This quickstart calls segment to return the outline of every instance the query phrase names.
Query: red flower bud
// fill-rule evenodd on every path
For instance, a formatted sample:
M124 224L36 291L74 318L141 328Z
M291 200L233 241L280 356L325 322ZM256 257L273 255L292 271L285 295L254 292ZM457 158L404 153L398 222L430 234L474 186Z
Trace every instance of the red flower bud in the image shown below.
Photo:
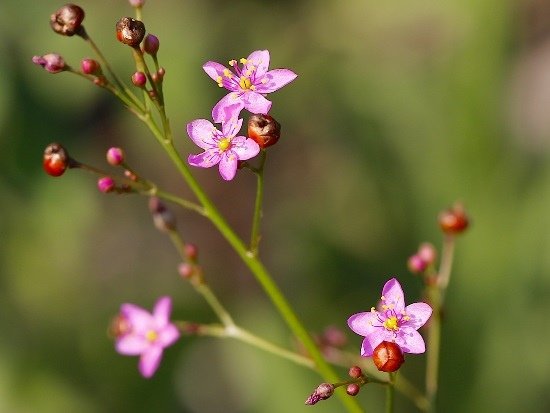
M469 220L461 204L455 204L453 207L441 212L439 215L438 219L440 227L444 233L449 234L459 234L465 231L469 224Z
M362 372L361 368L358 366L351 366L348 373L351 378L355 378L356 379L362 376L363 373Z
M117 166L123 163L124 161L124 153L121 148L116 147L112 147L107 151L106 156L107 161L110 165Z
M346 389L347 394L351 396L355 396L359 393L360 389L360 386L357 384L356 383L352 383L347 386Z
M64 147L56 143L52 143L46 147L44 152L43 159L43 167L46 173L53 177L61 176L65 171L69 165L70 159L67 152Z
M141 21L128 17L122 17L116 24L116 35L118 40L123 43L132 47L136 47L140 44L144 37L146 32L145 25Z
M156 55L159 49L160 44L159 40L155 35L149 34L144 38L143 50L147 53L151 55Z
M83 29L81 25L85 15L84 10L80 7L74 4L66 4L57 10L50 18L50 24L52 28L56 33L67 36L72 36L75 34L80 34Z
M99 63L96 60L88 58L86 58L81 60L81 69L82 73L87 74L95 74L99 72L101 68Z
M269 115L263 114L253 114L248 121L248 136L252 139L263 149L273 145L279 140L281 126L274 118Z
M114 190L116 186L116 184L113 178L106 176L107 177L102 177L98 179L97 184L99 190L104 193L108 193Z
M375 348L372 355L374 364L375 364L379 371L388 372L392 372L397 371L404 362L404 358L403 353L401 349L397 344L393 342L383 341Z

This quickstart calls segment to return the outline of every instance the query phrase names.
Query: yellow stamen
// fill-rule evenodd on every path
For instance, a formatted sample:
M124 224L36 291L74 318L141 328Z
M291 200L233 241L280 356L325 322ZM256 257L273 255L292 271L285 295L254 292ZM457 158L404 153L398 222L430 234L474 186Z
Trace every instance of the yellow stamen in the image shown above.
M229 138L223 138L225 139L221 139L218 143L218 146L221 151L224 152L229 148L231 143L231 139Z
M232 78L233 74L232 73L229 69L225 68L223 72L223 75L228 78Z
M153 342L158 338L158 336L157 332L153 330L148 330L145 336L148 341Z
M232 65L232 67L236 65L237 63L237 61L233 59L228 62L231 67Z
M241 89L246 90L251 89L252 84L249 78L245 77L242 77L239 82Z
M247 59L243 58L241 58L240 61L240 63L244 65L245 64L247 63Z
M386 319L383 324L386 329L390 330L395 331L399 330L397 317L393 316Z

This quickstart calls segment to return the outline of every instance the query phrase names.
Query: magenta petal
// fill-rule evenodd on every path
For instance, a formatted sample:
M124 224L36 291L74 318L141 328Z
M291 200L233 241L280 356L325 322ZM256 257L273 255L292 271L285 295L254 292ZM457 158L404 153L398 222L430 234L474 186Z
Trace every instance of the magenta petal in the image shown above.
M188 163L192 166L198 167L207 168L211 167L217 164L220 160L221 156L218 150L208 150L196 155L192 154L188 156Z
M410 326L417 330L427 322L430 317L432 313L432 308L428 304L419 302L408 305L405 309L405 313L411 318L406 323L407 326Z
M254 140L247 138L243 136L236 136L232 141L232 151L237 154L239 160L247 160L252 158L256 156L260 152L260 148L258 144Z
M382 293L386 305L393 305L393 308L396 313L401 313L405 308L403 291L398 281L394 277L386 282L383 288Z
M267 99L259 93L249 91L244 94L244 108L250 112L254 114L267 114L271 108L272 102Z
M410 353L417 354L425 352L425 345L423 337L413 328L402 327L395 340L396 342L401 348L405 353Z
M168 324L168 325L158 332L158 336L157 340L158 344L162 346L162 347L166 347L170 346L176 342L180 337L180 333L176 326L172 324Z
M121 354L126 355L133 356L142 354L146 350L150 344L143 336L135 335L130 333L121 337L116 340L115 347L116 351Z
M259 50L253 52L248 56L246 66L247 69L252 66L254 67L253 72L255 72L255 77L256 79L263 76L267 71L269 66L270 60L270 55L268 50Z
M223 75L226 68L226 67L217 62L209 61L202 66L204 70L208 75L210 77L217 83L218 81L218 77Z
M153 319L151 314L147 311L140 307L133 304L122 304L120 310L121 315L125 318L131 326L132 330L138 333L149 329L153 323Z
M255 85L257 93L270 93L275 91L281 88L295 79L298 76L290 70L286 69L275 69L268 72L260 79L256 81Z
M391 341L393 336L393 335L386 330L382 328L376 328L373 332L366 336L362 343L361 352L361 356L368 357L372 356L374 349L383 341Z
M164 297L159 298L156 303L153 310L153 316L155 320L157 328L162 328L168 324L172 308L171 298L167 296L162 296Z
M372 324L375 323L380 324L377 319L376 314L371 312L363 312L352 315L348 320L348 324L349 328L357 334L364 336L371 334L375 329Z
M244 103L240 95L235 92L231 92L224 97L216 104L212 110L212 116L213 120L217 123L223 123L228 121L233 118L238 118L240 111L244 108Z
M209 149L217 146L217 142L214 136L216 129L212 123L205 119L197 119L187 124L187 132L192 141L198 146L204 149Z
M163 348L159 346L153 346L141 355L138 366L140 373L146 378L150 378L155 372L159 367L163 352Z
M235 177L237 169L238 163L238 159L236 154L231 151L233 150L228 150L223 154L219 163L219 170L220 174L224 180L231 180Z
M226 137L231 138L235 136L240 130L242 126L243 120L243 119L232 118L222 124L222 132L225 138Z

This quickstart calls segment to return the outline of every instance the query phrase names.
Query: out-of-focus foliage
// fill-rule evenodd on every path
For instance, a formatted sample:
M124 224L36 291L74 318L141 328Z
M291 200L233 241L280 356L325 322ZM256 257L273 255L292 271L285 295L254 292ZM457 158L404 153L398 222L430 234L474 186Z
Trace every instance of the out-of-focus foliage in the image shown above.
M245 56L254 49L270 49L273 67L289 67L300 75L292 85L272 95L272 114L283 124L283 136L268 156L262 256L306 323L316 332L330 324L344 328L348 315L371 308L385 280L395 275L404 286L408 301L417 301L420 282L406 271L406 259L422 241L440 242L435 216L443 208L461 199L473 219L471 230L459 240L445 315L439 412L540 412L549 410L550 363L548 318L550 304L550 9L546 2L525 0L447 1L204 1L148 0L143 11L146 28L161 39L160 60L166 71L167 105L178 145L184 153L194 150L184 131L187 121L207 117L222 93L200 68L206 60L222 61ZM41 152L48 142L61 141L75 158L103 166L105 149L116 144L125 148L130 164L165 187L183 195L189 194L150 134L104 91L68 74L51 75L30 63L33 55L57 51L73 66L93 54L80 39L57 36L49 28L49 16L62 3L3 0L0 4L0 148L2 215L0 222L0 412L297 412L309 410L302 403L319 382L317 375L236 342L186 338L166 351L162 366L151 381L138 376L136 359L117 356L105 331L122 301L150 308L159 295L171 294L176 318L205 322L215 321L213 315L176 274L178 259L167 239L153 229L144 199L137 196L104 196L95 190L95 176L71 171L59 180L46 176L41 169ZM286 346L292 344L288 332L250 276L207 221L188 212L177 211L184 238L197 243L208 280L242 324ZM133 12L125 0L82 0L86 28L125 80L132 74L131 53L114 38L114 22ZM214 169L196 173L245 238L253 201L254 179L242 171L234 182L222 182ZM368 411L381 411L384 390L370 384L358 397ZM423 356L409 357L402 371L422 388ZM338 400L330 400L315 406L316 412L339 412ZM359 352L360 338L349 332L349 349ZM414 411L411 403L399 397L397 411Z

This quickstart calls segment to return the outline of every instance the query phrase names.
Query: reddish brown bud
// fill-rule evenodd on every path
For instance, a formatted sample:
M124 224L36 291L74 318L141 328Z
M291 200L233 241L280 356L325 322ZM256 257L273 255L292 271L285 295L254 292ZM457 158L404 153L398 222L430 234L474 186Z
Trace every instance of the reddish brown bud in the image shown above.
M404 358L403 353L401 349L397 344L393 342L383 341L375 348L372 355L374 364L375 364L379 371L388 372L392 372L397 371L404 362Z
M444 233L449 234L459 234L465 231L469 224L469 220L461 204L455 204L453 207L441 212L439 215L438 219L440 227Z
M356 383L352 383L347 386L346 389L347 394L351 396L355 396L359 393L360 389L360 386L357 384Z
M362 376L362 371L360 367L358 366L351 366L348 373L351 378L355 378L356 379Z
M75 34L81 34L82 30L82 22L85 16L84 10L80 7L74 4L69 3L58 9L50 18L50 24L52 28L56 33L67 36L72 36Z
M116 35L118 40L123 43L132 47L136 47L140 44L144 37L146 32L145 25L141 21L128 17L122 17L116 24Z
M269 115L263 114L253 114L248 121L248 136L252 139L263 149L273 145L279 140L281 126L274 118Z
M147 53L151 55L156 55L159 49L160 44L159 40L155 35L149 34L144 38L143 50Z
M184 246L184 253L186 257L190 260L194 262L196 262L198 257L198 247L194 244L190 243L186 243Z
M315 390L308 398L305 402L306 405L313 405L322 400L326 400L332 396L334 392L334 385L327 383L321 383Z
M43 167L46 173L53 177L61 176L69 166L70 160L67 152L64 147L56 143L52 143L46 147L44 152L43 159Z
M100 69L101 69L100 65L96 60L88 58L86 58L81 60L81 69L82 73L87 74L92 74L101 73Z

